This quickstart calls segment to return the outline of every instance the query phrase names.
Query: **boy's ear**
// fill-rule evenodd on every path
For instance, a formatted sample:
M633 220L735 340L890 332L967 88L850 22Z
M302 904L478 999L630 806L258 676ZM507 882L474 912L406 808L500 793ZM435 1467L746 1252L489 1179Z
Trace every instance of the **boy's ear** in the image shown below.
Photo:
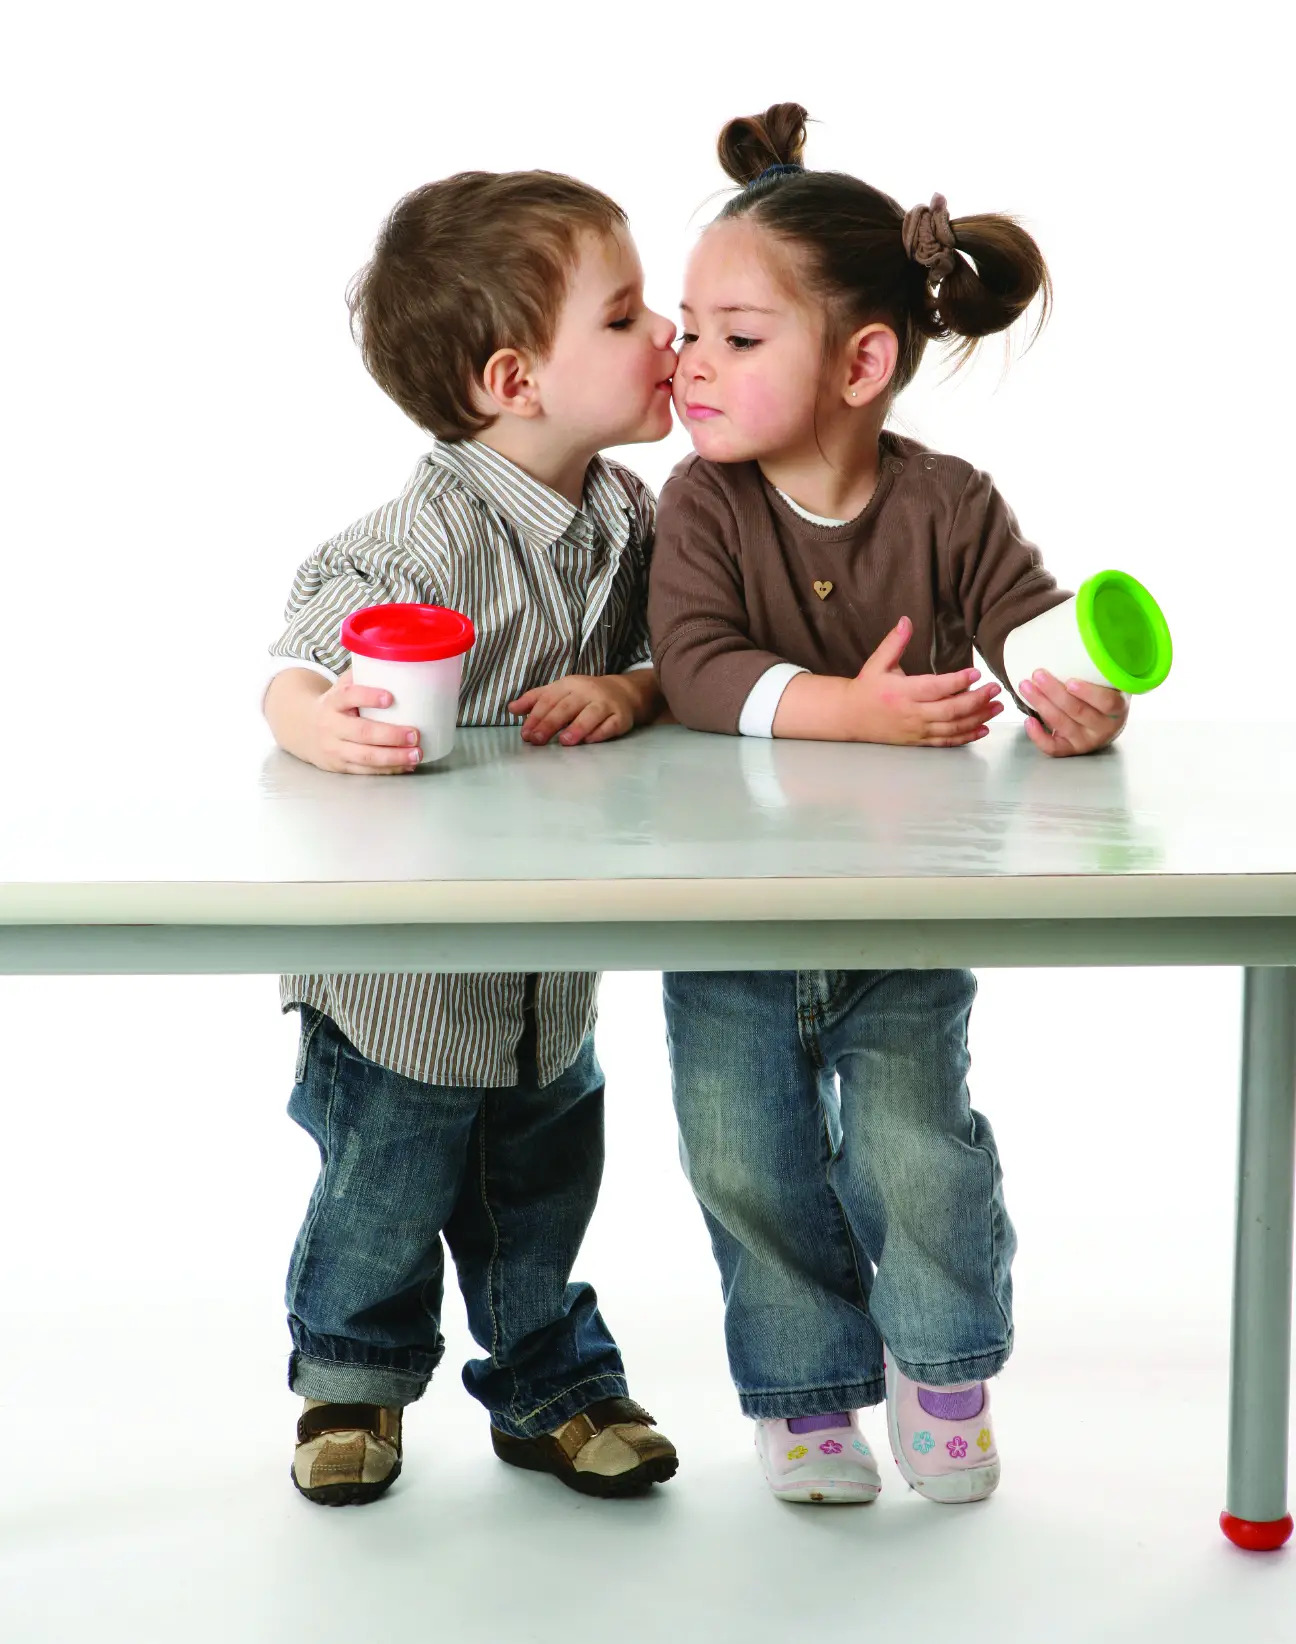
M538 382L531 357L519 349L505 348L496 351L485 364L480 381L480 391L486 402L485 410L531 419L540 413L541 407Z
M875 322L863 327L851 336L847 345L847 368L843 388L843 397L850 408L861 407L876 399L888 386L894 374L898 358L899 344L895 332L885 324Z

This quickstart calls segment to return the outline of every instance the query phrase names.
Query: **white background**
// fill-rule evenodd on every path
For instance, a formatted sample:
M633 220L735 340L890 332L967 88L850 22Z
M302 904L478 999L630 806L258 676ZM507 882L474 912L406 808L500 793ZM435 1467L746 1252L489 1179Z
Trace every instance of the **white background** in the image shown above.
M899 427L990 469L1062 581L1112 563L1145 579L1169 614L1178 654L1172 681L1137 714L1202 720L1202 766L1233 716L1289 717L1288 614L1294 589L1287 489L1293 235L1282 82L1292 42L1266 7L1022 6L526 6L31 7L5 30L4 619L8 768L27 782L91 744L130 772L191 742L263 745L254 692L296 563L319 541L398 490L427 441L368 381L348 332L342 294L391 204L410 187L462 167L568 169L607 190L628 209L656 308L674 313L687 246L722 198L713 140L724 118L795 97L813 114L808 163L853 170L908 204L944 191L954 213L1009 209L1037 234L1057 281L1057 314L1035 349L1005 371L1001 346L949 383L934 352L900 407ZM283 1387L282 1270L313 1175L312 1148L283 1115L295 1046L269 978L5 981L0 1268L5 1485L0 1505L0 1634L11 1644L85 1636L108 1640L632 1639L807 1640L843 1630L1028 1640L1285 1637L1296 1596L1291 1554L1245 1560L1213 1528L1222 1495L1238 983L1234 973L985 972L973 1029L974 1098L995 1120L1020 1233L1018 1352L997 1393L1006 1483L987 1510L941 1512L889 1488L868 1513L797 1513L766 1500L724 1370L715 1271L674 1158L655 977L609 978L600 1035L611 1104L608 1185L581 1267L600 1287L639 1392L682 1447L680 1479L646 1503L609 1509L498 1468L453 1368L471 1349L452 1299L446 1372L408 1423L406 1478L380 1507L330 1514L298 1501L287 1482L294 1403ZM679 434L623 454L657 485L688 446Z

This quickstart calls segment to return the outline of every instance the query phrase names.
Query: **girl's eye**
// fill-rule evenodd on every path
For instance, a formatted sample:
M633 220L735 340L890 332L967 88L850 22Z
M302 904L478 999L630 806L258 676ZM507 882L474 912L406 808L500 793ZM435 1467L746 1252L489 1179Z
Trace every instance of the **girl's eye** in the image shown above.
M726 340L736 351L749 351L759 345L759 339L737 335L731 335Z
M680 334L677 340L677 344L682 347L697 341L697 334L685 332Z

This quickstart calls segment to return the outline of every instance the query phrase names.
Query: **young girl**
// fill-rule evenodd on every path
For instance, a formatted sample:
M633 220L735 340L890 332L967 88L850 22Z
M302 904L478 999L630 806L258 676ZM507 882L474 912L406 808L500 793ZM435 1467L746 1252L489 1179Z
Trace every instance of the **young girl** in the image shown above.
M673 714L697 730L955 748L980 739L1003 706L971 665L974 644L1001 677L1004 637L1064 598L987 475L883 429L893 398L913 377L929 338L961 338L964 353L1050 295L1047 270L1034 240L1003 216L949 217L942 197L906 213L888 196L846 174L802 169L805 109L788 103L726 125L718 145L725 172L744 187L703 234L688 267L674 401L697 449L674 472L661 497L649 603L654 655ZM1015 1249L991 1126L968 1105L967 1023L976 983L965 970L667 974L665 1000L681 1152L721 1269L730 1368L771 1489L789 1501L871 1501L881 1482L855 1411L886 1398L891 1449L908 1484L937 1502L983 1499L1000 1478L986 1387L1012 1350L1010 1263ZM1034 743L1050 756L1089 753L1111 742L1124 725L1128 702L1119 692L1040 676L1018 685Z

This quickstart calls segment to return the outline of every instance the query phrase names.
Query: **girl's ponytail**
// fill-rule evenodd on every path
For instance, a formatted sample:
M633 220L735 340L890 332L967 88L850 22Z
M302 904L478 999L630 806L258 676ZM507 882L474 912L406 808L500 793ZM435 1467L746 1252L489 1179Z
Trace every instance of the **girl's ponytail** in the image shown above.
M806 137L807 111L799 104L783 103L771 106L763 114L733 118L723 127L717 143L717 152L721 166L732 180L741 185L750 185L773 166L800 168Z
M989 214L941 220L944 201L937 195L929 208L917 208L906 215L902 238L909 255L928 269L915 321L926 336L939 339L959 338L954 350L959 365L970 356L980 338L1008 329L1042 295L1041 309L1030 340L1037 336L1048 316L1052 300L1052 282L1037 242L1009 216ZM946 240L930 264L932 241Z

